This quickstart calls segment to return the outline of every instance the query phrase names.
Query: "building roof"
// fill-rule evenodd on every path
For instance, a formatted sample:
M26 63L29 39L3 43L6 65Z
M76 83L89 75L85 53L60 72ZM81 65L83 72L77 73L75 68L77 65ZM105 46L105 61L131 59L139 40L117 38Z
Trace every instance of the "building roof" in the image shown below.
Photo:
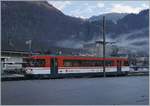
M39 54L37 53L33 53L21 51L1 51L1 55L4 56L6 55L9 56L7 55L12 56L26 56L35 54Z

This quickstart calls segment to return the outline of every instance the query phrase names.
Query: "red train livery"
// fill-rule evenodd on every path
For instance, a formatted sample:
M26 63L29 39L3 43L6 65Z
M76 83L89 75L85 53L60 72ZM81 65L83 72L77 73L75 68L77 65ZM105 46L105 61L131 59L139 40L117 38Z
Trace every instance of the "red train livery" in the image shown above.
M41 55L37 56L31 56L31 57L26 59L26 63L27 63L25 66L26 75L47 76L51 78L58 77L63 77L68 76L66 77L73 76L102 76L103 74L103 65L104 61L103 58L97 57L91 57L73 56L48 56L50 55L44 56ZM105 58L105 64L106 68L105 69L106 75L121 75L126 74L129 70L128 58L120 58L114 57L116 58Z

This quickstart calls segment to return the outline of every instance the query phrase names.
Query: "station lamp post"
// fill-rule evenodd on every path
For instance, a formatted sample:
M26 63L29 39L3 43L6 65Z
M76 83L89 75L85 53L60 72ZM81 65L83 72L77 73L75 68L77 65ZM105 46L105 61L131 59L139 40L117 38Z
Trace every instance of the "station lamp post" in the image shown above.
M30 54L32 54L32 40L29 40L24 43L26 44L30 47L28 47Z

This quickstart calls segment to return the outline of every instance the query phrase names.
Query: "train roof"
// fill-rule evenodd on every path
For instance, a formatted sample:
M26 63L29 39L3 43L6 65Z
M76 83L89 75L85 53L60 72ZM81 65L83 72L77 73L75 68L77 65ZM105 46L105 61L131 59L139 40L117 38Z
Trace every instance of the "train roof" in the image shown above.
M85 58L90 59L101 59L104 57L92 56L79 56L65 55L34 55L30 57L35 57L40 58L40 57L45 58L49 58L56 57L61 58L65 58L72 59L70 58L75 59L80 59L78 58L83 59L87 59ZM105 57L105 59L128 59L125 57Z

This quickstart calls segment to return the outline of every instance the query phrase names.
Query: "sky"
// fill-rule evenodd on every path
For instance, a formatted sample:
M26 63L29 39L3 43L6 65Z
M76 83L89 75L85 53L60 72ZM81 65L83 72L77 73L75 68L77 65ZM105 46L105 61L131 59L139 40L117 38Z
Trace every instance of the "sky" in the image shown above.
M142 10L144 9L148 9L149 8L149 4L150 2L147 0L147 1L142 0L138 1L139 0L134 1L128 0L120 0L112 1L104 0L106 1L98 0L89 1L85 0L68 0L62 1L60 0L56 1L48 0L48 3L52 4L55 7L63 12L64 14L77 17L84 18L88 18L92 16L96 16L101 14L114 12L119 13L138 13Z

